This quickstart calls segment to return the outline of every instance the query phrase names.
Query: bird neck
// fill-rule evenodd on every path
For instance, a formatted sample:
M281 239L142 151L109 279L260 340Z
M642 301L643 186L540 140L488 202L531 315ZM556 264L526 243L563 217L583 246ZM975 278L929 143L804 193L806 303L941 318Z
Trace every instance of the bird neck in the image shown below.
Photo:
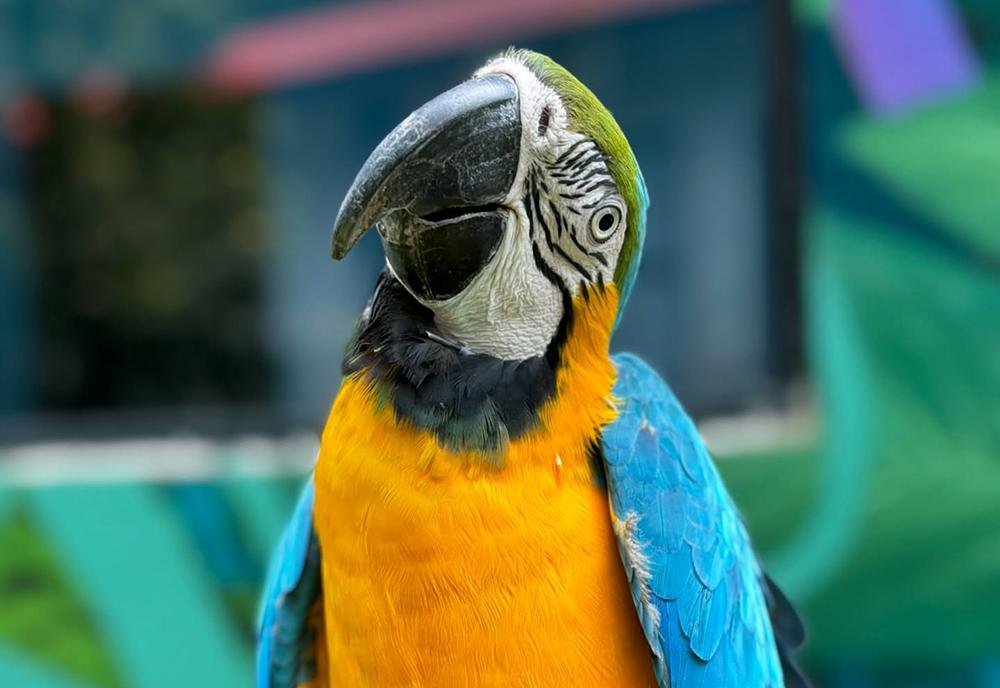
M443 448L456 452L476 452L500 463L509 443L544 427L561 422L552 412L557 400L568 396L582 408L609 409L614 375L608 348L619 297L613 285L593 285L580 291L567 309L546 353L519 360L507 360L469 351L441 334L432 312L414 299L391 274L384 272L346 353L343 368L344 376L361 378L371 385L377 405L391 407L397 420L430 432ZM588 429L594 438L604 416L597 410Z

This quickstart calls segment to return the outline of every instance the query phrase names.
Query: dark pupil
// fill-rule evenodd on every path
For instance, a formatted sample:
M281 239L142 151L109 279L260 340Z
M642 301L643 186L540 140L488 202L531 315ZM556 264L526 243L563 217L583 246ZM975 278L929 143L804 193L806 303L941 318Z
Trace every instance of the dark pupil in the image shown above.
M614 219L612 213L609 212L602 215L599 220L598 225L600 229L605 232L610 230L614 223Z

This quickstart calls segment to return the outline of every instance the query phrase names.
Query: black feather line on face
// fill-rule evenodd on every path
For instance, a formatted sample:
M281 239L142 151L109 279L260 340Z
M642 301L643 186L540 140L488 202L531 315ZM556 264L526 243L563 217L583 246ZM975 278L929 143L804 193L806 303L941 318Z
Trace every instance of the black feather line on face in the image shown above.
M588 166L598 162L606 163L606 159L602 152L596 151L589 157L580 160L573 164L569 165L568 169L569 171L582 170Z
M581 146L590 143L589 139L583 138L574 143L555 160L554 165L558 166L564 163L570 155L571 155Z
M545 358L553 369L557 369L561 364L561 353L568 336L573 320L572 297L568 289L555 271L550 268L543 258L537 241L532 242L533 257L536 265L545 277L558 288L562 296L563 308L563 314L556 332L545 353Z
M548 205L550 212L556 221L557 238L562 238L563 234L568 234L576 249L582 254L594 259L606 268L607 264L607 259L602 253L588 250L579 240L572 224L560 211L551 198L549 198ZM572 264L590 281L589 271L584 270L577 262L572 259L560 248L556 247L554 249ZM553 243L550 239L549 246L553 247Z
M587 182L598 176L600 181L605 181L613 184L613 180L605 170L603 166L593 166L587 173L577 177L570 175L560 176L564 179L568 177L572 179L570 186L578 188L582 186Z
M536 266L543 276L559 290L563 304L563 314L556 332L547 349L545 355L554 369L560 364L561 352L573 320L572 297L571 292L556 270L545 261L540 248L539 233L543 236L551 251L553 243L548 226L541 217L538 192L534 184L534 174L526 182L525 194L523 201L528 217L533 257Z
M568 223L559 211L553 201L549 199L548 203L551 214L556 220L557 234L557 238L561 238L568 229Z
M564 172L568 172L574 169L579 164L581 160L585 159L588 154L593 154L594 148L592 143L590 146L579 152L571 158L563 162L557 162L556 166ZM585 139L583 143L591 144L591 142Z
M606 267L607 265L606 260L603 255L598 252L592 252L586 249L579 240L576 234L576 232L571 229L568 233L575 247L583 254L591 258L596 260Z
M608 192L598 199L589 203L583 204L583 208L587 210L591 210L603 204L614 196L614 192Z
M550 250L563 258L583 276L588 283L592 279L588 271L576 261L572 259L552 236L551 228L544 218L541 208L537 185L531 183L530 202L526 204L530 221L535 226L539 226Z
M616 190L617 186L613 181L605 179L595 181L582 190L584 194L588 194L599 188L606 188L612 190Z
M554 247L556 253L559 255L573 267L577 270L577 271L585 280L585 285L590 283L592 281L592 277L588 271L576 261L568 255L564 249L557 243Z

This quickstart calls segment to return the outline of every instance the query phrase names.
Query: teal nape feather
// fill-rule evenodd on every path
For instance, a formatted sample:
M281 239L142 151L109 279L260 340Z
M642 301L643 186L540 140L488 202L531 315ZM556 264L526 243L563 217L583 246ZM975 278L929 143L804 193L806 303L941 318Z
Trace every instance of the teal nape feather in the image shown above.
M649 203L648 191L636 158L623 132L611 113L589 89L567 70L547 56L528 50L511 48L505 53L506 57L517 60L532 70L539 80L558 94L567 110L570 128L591 138L606 158L609 171L626 203L628 219L625 237L615 270L614 279L620 295L617 325L634 285L645 239L647 210Z

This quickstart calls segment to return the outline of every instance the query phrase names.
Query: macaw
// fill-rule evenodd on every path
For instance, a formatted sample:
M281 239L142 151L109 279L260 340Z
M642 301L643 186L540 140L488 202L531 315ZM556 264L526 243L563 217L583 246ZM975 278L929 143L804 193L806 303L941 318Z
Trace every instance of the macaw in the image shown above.
M693 423L663 380L635 355L609 355L609 341L635 280L646 227L647 191L635 157L618 124L590 90L554 61L534 52L512 49L486 63L471 78L420 107L387 136L367 160L344 199L333 230L332 255L340 260L373 225L381 238L387 263L361 316L343 362L344 378L323 430L318 460L276 553L263 599L257 661L259 688L383 686L765 687L805 685L789 654L803 639L802 623L785 597L760 567L743 524Z

